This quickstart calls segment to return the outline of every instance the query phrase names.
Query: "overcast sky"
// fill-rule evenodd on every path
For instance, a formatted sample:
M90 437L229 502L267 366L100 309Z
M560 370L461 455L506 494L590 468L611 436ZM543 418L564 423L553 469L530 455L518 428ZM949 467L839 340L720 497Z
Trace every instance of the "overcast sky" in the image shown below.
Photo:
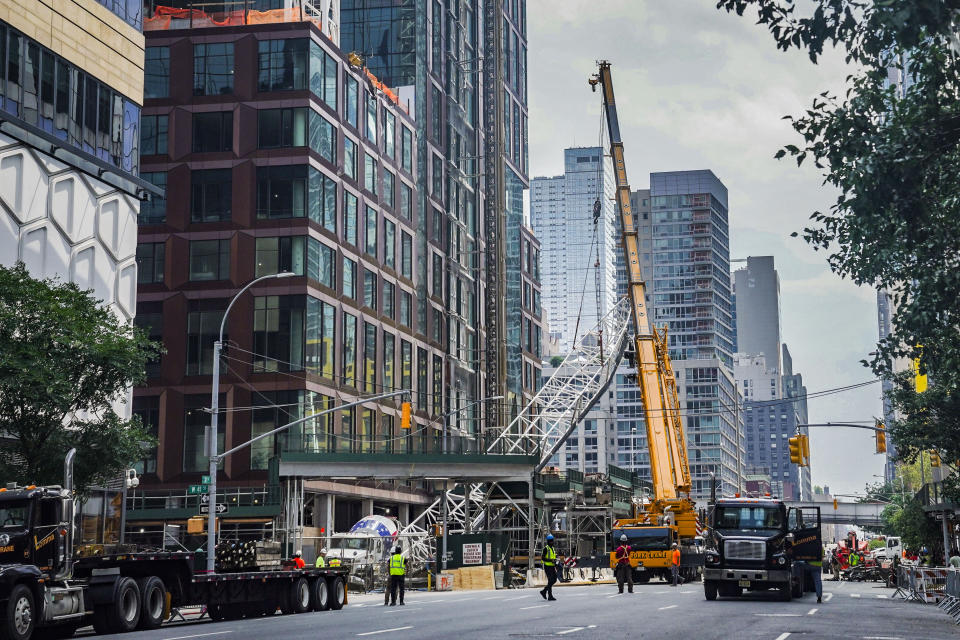
M799 142L783 115L800 113L820 91L841 87L847 71L838 55L813 66L802 52L778 52L769 34L750 20L716 10L714 0L528 0L530 176L562 175L564 147L597 145L600 125L600 94L591 92L586 82L598 59L610 60L631 188L649 188L649 172L710 168L729 189L731 259L773 254L781 281L782 335L793 356L795 372L802 373L808 393L871 380L872 374L858 362L875 348L877 337L876 296L874 289L859 288L829 272L823 252L817 253L790 232L802 230L811 211L827 208L835 197L812 167L797 168L794 161L772 159L780 145ZM811 429L813 484L828 485L835 494L858 492L883 469L883 456L875 455L871 431ZM874 384L861 389L809 401L810 422L867 420L881 414L880 385Z

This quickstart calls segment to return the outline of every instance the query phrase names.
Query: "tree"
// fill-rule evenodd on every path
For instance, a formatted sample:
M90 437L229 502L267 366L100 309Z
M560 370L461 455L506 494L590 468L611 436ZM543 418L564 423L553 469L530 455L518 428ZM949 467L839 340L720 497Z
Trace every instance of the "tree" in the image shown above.
M126 421L113 410L111 403L124 396L132 386L144 380L146 362L160 354L160 347L149 340L142 331L123 322L108 308L73 284L32 278L22 263L10 268L0 266L0 478L21 483L57 484L62 481L64 456L71 447L76 447L75 480L77 491L118 476L130 464L140 458L145 444L150 444L151 437L144 432L137 417Z
M892 522L894 530L901 537L906 548L917 551L924 547L932 550L943 549L941 527L925 513L920 502L911 498L906 503L902 509L892 515Z
M719 0L716 7L742 15L747 8L755 8L759 23L768 29L780 50L802 49L815 64L827 46L841 48L852 68L845 95L819 94L802 116L788 117L802 140L799 145L787 144L775 157L792 156L799 165L808 158L824 171L825 182L838 190L838 197L828 212L815 211L801 236L816 250L825 251L832 271L857 283L889 290L895 304L894 333L879 343L876 355L865 365L896 384L891 401L904 418L889 426L901 460L912 461L923 449L936 448L950 461L960 458L960 326L960 174L960 63L956 53L960 0L811 0L809 14L800 17L794 0ZM917 359L933 381L927 393L914 394L912 376L893 372L897 358ZM891 70L907 81L890 85Z

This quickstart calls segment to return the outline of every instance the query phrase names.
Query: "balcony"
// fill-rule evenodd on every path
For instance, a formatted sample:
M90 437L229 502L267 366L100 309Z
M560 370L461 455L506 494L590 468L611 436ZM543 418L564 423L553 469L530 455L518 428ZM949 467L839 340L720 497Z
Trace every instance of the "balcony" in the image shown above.
M128 492L126 500L127 516L128 521L184 519L194 516L200 515L199 509L207 494L191 494L185 488L173 490L133 490ZM217 503L227 505L229 517L271 517L279 514L281 509L281 494L279 484L256 487L224 488L217 491Z

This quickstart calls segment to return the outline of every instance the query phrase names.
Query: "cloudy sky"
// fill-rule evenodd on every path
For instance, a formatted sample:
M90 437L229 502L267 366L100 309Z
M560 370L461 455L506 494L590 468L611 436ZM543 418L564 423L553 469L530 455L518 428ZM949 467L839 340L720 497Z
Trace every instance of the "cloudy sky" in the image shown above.
M564 147L597 145L600 122L600 96L590 92L586 81L599 58L611 61L631 188L648 188L650 171L711 169L729 188L731 258L773 254L781 280L783 336L793 355L795 371L802 373L809 393L870 380L873 375L859 363L875 346L877 335L876 292L840 279L828 270L824 256L789 234L802 229L811 211L828 207L834 196L811 166L798 169L793 161L775 161L772 156L781 145L799 142L783 115L800 113L821 90L841 88L847 71L838 55L813 66L802 52L779 53L768 33L748 19L717 11L713 0L528 0L530 139L531 176L562 175ZM883 456L875 455L871 431L814 429L811 436L813 480L837 494L857 492L883 470ZM858 390L809 400L810 422L867 420L881 414L879 383Z

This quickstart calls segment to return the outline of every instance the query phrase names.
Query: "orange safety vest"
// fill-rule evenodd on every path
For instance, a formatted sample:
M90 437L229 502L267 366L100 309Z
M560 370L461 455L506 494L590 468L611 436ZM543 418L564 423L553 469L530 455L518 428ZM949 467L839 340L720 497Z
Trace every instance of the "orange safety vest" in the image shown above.
M678 566L680 565L681 559L681 552L677 549L672 550L672 564Z
M629 564L629 548L625 545L620 545L616 550L616 557L618 561L618 564Z
M297 557L295 558L294 559L294 563L296 567L296 568L301 569L305 567L305 562L301 557Z

